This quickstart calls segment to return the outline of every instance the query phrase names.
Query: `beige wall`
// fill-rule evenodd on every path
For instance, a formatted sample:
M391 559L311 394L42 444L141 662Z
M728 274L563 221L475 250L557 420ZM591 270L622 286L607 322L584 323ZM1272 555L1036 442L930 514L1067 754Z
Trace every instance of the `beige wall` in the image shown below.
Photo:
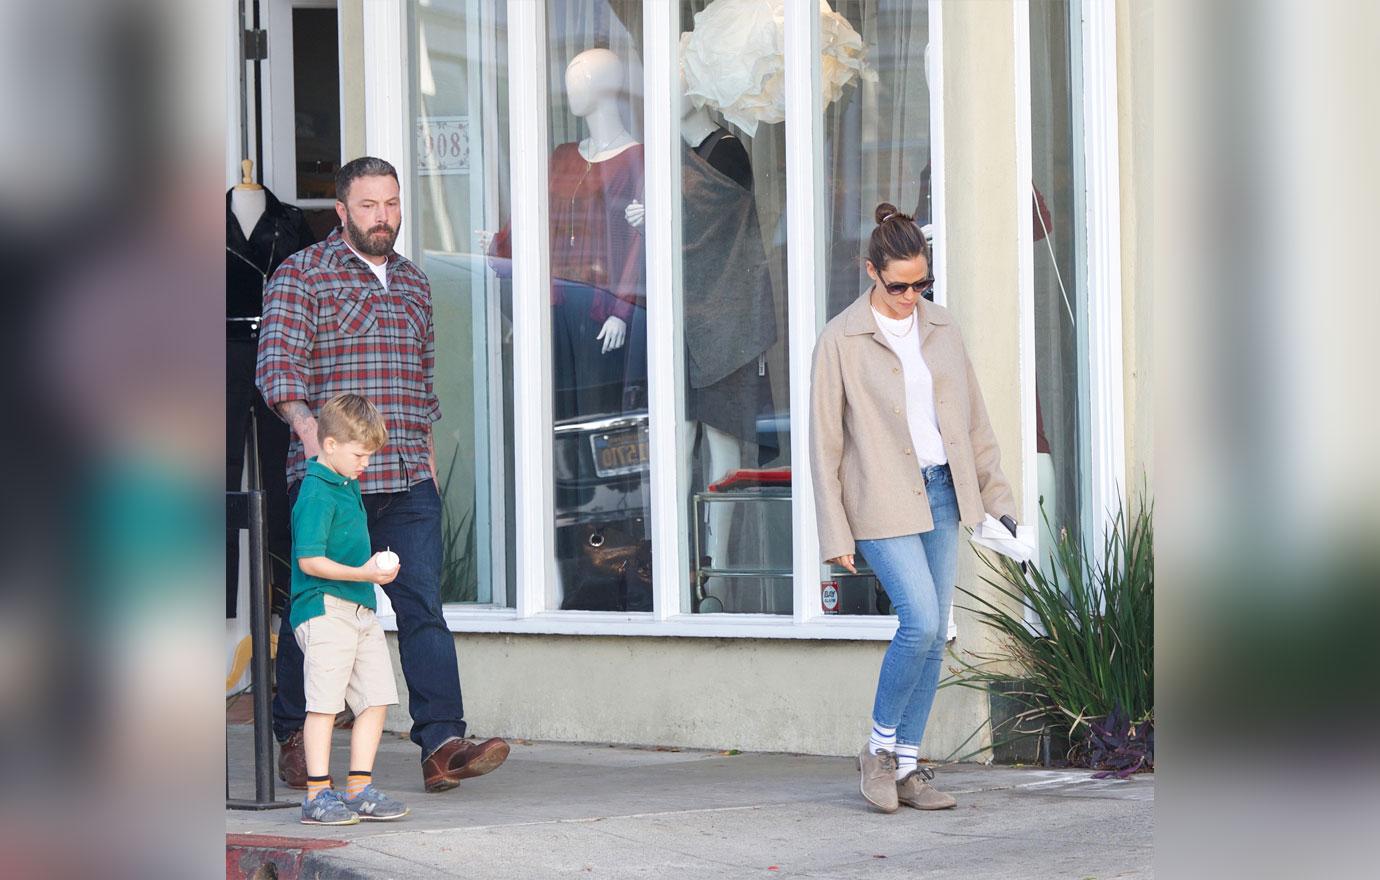
M1153 212L1153 3L1148 0L1117 0L1118 82L1123 313L1123 360L1126 430L1126 485L1135 493L1143 479L1153 488L1153 350L1153 254L1152 250Z
M363 26L363 0L338 0L338 6L341 52L342 124L342 162L364 155L366 146L366 123L364 94L365 76Z
M945 113L945 203L948 303L962 330L1003 455L1002 466L1014 490L1018 508L1024 504L1021 417L1018 270L1019 252L1016 209L1016 153L1013 16L1009 3L951 3L944 6ZM987 629L960 607L955 611L960 633L956 648L961 657L990 652L994 647ZM955 689L947 710L961 718L965 736L987 718L986 695L967 689ZM995 601L998 594L979 579L980 562L965 546L960 548L959 585ZM992 738L986 727L973 745L989 746ZM955 598L956 607L974 603L960 593Z
M780 640L548 636L462 634L456 640L467 719L474 734L562 741L583 741L836 755L854 754L866 739L875 685L886 643ZM939 759L947 756L985 723L982 696L964 688L941 688L922 753ZM390 712L389 729L408 730L405 683L398 673L398 688L404 703ZM978 748L982 733L964 752ZM390 642L396 659L396 636L390 633Z

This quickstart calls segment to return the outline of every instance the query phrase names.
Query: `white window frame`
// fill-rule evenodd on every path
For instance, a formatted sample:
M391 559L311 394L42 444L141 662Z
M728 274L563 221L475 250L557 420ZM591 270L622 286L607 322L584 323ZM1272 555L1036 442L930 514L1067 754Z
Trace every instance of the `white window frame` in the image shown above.
M1111 0L1073 0L1071 13L1081 21L1071 45L1080 80L1076 81L1082 130L1084 259L1079 281L1086 286L1088 378L1083 405L1088 413L1089 457L1083 490L1084 522L1091 527L1084 545L1095 551L1101 548L1113 516L1123 498L1125 466L1125 437L1121 307L1120 204L1115 6ZM1019 247L1018 270L1023 493L1022 520L1030 530L1027 539L1035 544L1040 515L1038 500L1034 270L1033 233L1031 180L1033 176L1031 109L1029 0L1017 0L1012 7L1015 43L1016 164L1015 198Z
M292 13L295 8L335 9L337 13L337 67L342 54L343 30L340 26L337 0L266 0L261 9L268 40L268 59L263 63L265 84L262 103L265 150L264 154L263 182L283 202L310 209L334 207L335 199L297 199L296 174L295 103L292 26ZM342 160L343 151L345 100L342 77L339 99ZM366 3L366 17L372 4Z
M815 246L824 229L822 98L817 9L811 3L785 5L786 127L810 136L787 138L787 270L789 289L814 291L815 297L793 296L788 319L793 494L793 614L689 614L681 605L688 558L687 477L678 439L684 369L679 312L668 293L678 289L679 260L658 258L681 241L677 211L647 211L649 376L654 611L633 613L548 610L556 577L549 334L548 143L546 70L527 52L509 51L509 101L513 106L543 108L543 112L510 115L513 268L515 520L515 607L446 605L443 614L453 632L890 641L898 625L894 615L825 615L820 605L821 567L809 466L809 390L813 346L822 325L819 299L825 288L824 252ZM400 168L404 204L411 204L405 0L366 0L364 7L367 149ZM647 3L644 8L644 58L668 61L644 66L647 205L679 203L679 129L676 59L680 25L676 3ZM942 1L929 3L933 79L931 84L932 197L936 222L936 298L943 302L945 278ZM507 0L510 46L546 46L545 3L530 0ZM396 247L408 254L407 224ZM396 628L392 616L380 613L386 628Z
M243 60L241 48L245 26L241 19L238 3L232 2L226 4L230 21L225 49L227 114L226 137L226 170L227 188L237 185L242 181L242 160L254 158L250 155L242 155L241 128L241 98L240 79L243 72L247 88L252 89L252 66ZM245 130L251 147L254 142L252 115Z

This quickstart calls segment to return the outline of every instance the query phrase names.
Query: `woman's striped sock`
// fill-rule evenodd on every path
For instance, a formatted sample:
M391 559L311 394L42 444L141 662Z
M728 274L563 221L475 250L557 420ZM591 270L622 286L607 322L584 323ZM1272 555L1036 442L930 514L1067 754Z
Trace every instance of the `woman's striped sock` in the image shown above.
M874 720L868 746L869 753L874 755L883 750L894 752L896 747L896 727L883 727Z
M898 764L895 774L898 781L902 780L908 774L916 770L918 763L918 745L897 743L895 749Z

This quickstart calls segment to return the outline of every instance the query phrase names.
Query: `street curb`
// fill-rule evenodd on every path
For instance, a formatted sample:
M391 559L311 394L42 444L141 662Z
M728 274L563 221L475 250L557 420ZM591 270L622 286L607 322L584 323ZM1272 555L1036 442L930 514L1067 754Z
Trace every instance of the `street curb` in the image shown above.
M226 834L226 880L368 880L365 875L339 865L324 855L326 851L348 846L346 840L310 839L254 834Z

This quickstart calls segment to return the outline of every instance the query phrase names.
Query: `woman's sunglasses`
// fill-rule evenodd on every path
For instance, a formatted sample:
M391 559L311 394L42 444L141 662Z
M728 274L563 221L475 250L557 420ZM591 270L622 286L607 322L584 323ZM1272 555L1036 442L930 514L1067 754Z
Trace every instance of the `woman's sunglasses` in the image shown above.
M932 275L911 283L897 282L888 282L882 278L884 289L890 294L896 296L904 294L908 289L912 289L918 294L923 296L931 290L935 282Z

